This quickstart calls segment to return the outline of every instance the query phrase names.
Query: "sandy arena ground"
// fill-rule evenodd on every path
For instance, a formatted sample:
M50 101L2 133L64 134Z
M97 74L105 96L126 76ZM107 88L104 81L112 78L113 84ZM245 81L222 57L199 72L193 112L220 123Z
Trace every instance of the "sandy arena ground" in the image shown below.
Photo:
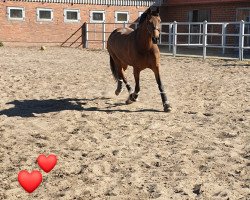
M181 200L185 199L226 200L250 200L250 109L249 105L250 81L250 63L237 61L209 59L205 61L198 58L177 58L161 56L162 64L161 72L164 85L173 108L172 113L164 113L157 85L151 70L144 70L141 75L141 90L139 102L129 105L124 105L128 95L126 90L117 98L114 93L116 86L109 68L109 58L106 51L92 51L68 48L48 48L44 51L34 48L18 48L2 47L0 53L0 199L39 199L43 200L62 199L106 199L125 200L142 199ZM37 169L43 173L43 183L31 194L26 193L17 181L18 172L25 169L29 171ZM43 172L36 163L36 159L41 153L58 155L58 163L50 173ZM131 67L127 73L130 82L134 87L134 82Z

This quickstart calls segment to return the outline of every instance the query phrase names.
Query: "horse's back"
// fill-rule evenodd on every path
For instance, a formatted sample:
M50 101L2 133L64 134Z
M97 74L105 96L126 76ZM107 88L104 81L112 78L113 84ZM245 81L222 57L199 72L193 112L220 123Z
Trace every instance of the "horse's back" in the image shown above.
M118 28L114 30L111 34L112 35L113 34L128 35L132 32L134 31L134 29L126 27L122 28Z
M110 45L114 43L114 41L119 41L121 42L126 40L126 38L129 38L132 32L133 34L134 30L131 28L118 28L114 30L110 35L108 39L108 44Z

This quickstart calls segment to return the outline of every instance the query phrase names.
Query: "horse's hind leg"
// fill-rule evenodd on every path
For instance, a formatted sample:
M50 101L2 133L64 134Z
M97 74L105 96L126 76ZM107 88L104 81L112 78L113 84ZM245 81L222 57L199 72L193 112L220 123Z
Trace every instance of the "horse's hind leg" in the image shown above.
M121 62L119 61L115 55L111 52L110 51L111 58L110 56L111 60L111 66L112 72L117 82L117 88L115 92L116 95L118 96L122 91L122 83L123 79L120 71L122 70Z
M123 66L120 68L119 69L118 74L121 79L119 79L124 81L122 82L124 82L129 93L130 95L132 93L132 89L129 83L128 82L124 72L124 68L126 71L127 67L128 66L123 65L125 66Z
M138 98L140 90L140 85L139 81L140 75L140 71L139 69L135 69L134 67L134 71L135 85L135 91L129 95L128 100L127 98L126 104L130 104L138 100Z
M121 93L123 89L122 86L122 82L123 80L119 77L118 81L117 82L117 88L115 92L115 93L117 96Z

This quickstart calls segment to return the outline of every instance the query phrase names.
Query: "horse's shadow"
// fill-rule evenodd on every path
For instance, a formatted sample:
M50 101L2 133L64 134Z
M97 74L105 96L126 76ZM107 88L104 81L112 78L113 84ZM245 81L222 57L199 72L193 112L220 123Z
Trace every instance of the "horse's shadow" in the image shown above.
M126 109L116 109L116 107L120 107L126 104L119 103L115 104L105 103L107 106L108 104L107 108L102 109L97 107L91 107L87 106L87 103L93 101L101 100L106 101L110 98L106 98L102 97L103 98L81 99L71 98L61 99L57 99L35 100L37 99L29 100L15 100L11 102L5 103L8 104L12 104L15 106L13 107L8 109L2 110L0 110L0 115L5 115L9 117L13 117L17 116L22 117L36 117L37 114L41 114L54 112L58 112L66 110L87 111L97 111L109 113L116 112L159 112L158 110L150 109L145 109L141 110L133 111Z
M34 100L15 100L11 102L6 103L8 104L12 104L15 106L12 108L6 109L0 111L0 115L5 115L9 117L17 116L24 117L35 117L35 114L40 114L53 112L57 112L65 110L79 110L77 111L83 110L83 109L82 105L86 105L86 101L92 101L96 99L77 99L67 98L65 99L54 99L38 100L32 99Z

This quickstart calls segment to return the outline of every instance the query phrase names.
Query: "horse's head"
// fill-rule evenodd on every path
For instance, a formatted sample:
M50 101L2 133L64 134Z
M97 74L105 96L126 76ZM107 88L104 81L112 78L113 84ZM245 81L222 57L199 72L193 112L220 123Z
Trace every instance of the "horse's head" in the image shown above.
M160 34L160 26L161 20L159 14L159 7L158 7L154 9L150 9L150 7L147 12L147 20L146 18L147 25L147 29L149 33L152 37L152 40L154 44L157 44Z

